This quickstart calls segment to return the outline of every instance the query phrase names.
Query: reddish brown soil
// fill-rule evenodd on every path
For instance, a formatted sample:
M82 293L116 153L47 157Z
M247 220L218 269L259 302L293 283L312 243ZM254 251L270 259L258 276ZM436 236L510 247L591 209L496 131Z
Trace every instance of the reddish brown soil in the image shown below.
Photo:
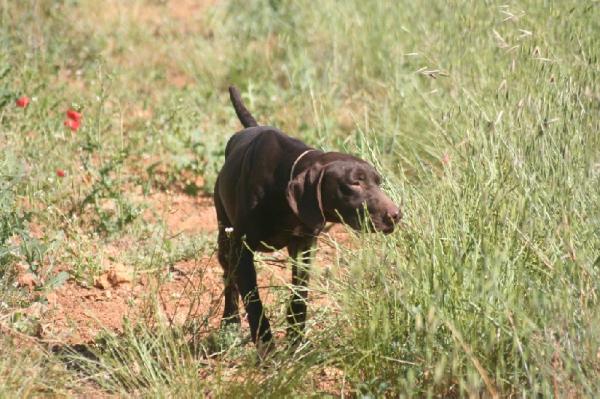
M146 308L153 303L149 297L158 288L159 313L164 321L181 325L185 321L195 317L207 317L210 326L217 327L222 312L222 271L213 249L195 259L188 259L177 262L169 275L158 283L156 276L133 276L124 269L122 281L111 281L111 273L115 267L119 274L124 266L106 264L107 272L101 277L105 280L91 287L71 280L47 295L49 306L42 313L42 333L45 340L67 343L78 343L89 342L103 329L117 332L121 331L124 318L134 320L153 309ZM216 231L217 223L211 199L206 197L193 197L180 193L170 193L158 192L149 198L149 207L154 212L146 212L144 218L154 223L157 214L164 220L169 234L175 235L184 232L190 235ZM262 296L266 303L272 302L276 293L273 287L282 287L289 284L290 275L285 252L270 254L259 274L259 284ZM316 261L321 267L330 265L336 251L322 239ZM113 259L119 259L119 251L123 251L136 244L125 238L102 249L103 253L109 253ZM327 296L314 292L310 300L313 306L327 305ZM343 227L334 226L329 233L338 240L348 240Z

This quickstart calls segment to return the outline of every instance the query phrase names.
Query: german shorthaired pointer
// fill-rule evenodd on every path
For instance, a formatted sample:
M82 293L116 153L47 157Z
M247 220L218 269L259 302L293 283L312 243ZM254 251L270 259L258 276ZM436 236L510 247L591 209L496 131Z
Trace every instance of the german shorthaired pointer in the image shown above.
M259 296L256 273L253 261L254 251L268 252L286 247L292 260L292 283L294 287L287 318L290 325L288 333L295 340L302 334L306 317L308 270L317 237L327 222L346 223L353 228L391 233L402 216L400 210L380 188L381 177L369 163L357 157L337 152L325 152L312 148L272 127L260 126L243 104L238 89L229 87L230 98L239 119L245 128L231 137L225 149L225 162L218 176L214 192L214 201L219 224L218 241L218 258L224 270L225 300L223 323L240 323L238 304L240 295L248 316L252 339L259 349L259 354L264 355L272 348L272 333Z

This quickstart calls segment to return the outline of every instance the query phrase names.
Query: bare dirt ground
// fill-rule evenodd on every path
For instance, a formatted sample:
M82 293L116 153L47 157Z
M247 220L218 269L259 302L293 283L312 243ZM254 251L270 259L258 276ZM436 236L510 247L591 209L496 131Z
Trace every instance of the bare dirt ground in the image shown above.
M206 253L200 254L194 259L186 259L175 263L169 278L159 282L145 276L134 276L132 271L117 263L105 265L106 269L93 286L88 286L72 279L53 291L47 294L48 305L40 314L42 330L41 335L44 340L72 344L90 342L103 329L121 333L124 319L135 320L147 310L141 305L148 306L148 296L154 287L159 287L159 306L165 320L179 325L190 318L199 317L208 317L210 326L218 327L222 309L222 270L217 260L215 250L211 249ZM174 235L184 232L190 235L217 231L217 223L211 199L206 197L194 197L179 193L169 193L159 192L149 197L150 206L163 216L169 234ZM259 284L262 298L268 303L273 300L272 286L282 287L289 283L291 273L286 261L286 252L270 253L268 263L274 265L259 271ZM328 267L335 256L335 249L328 245L326 239L320 239L316 262L321 267ZM132 244L125 239L117 247L113 244L98 250L107 253L111 253L114 259L119 259L119 251ZM342 226L334 226L328 233L338 241L347 241L347 234ZM327 297L314 292L311 297L312 306L326 305ZM153 219L153 215L147 214L143 218Z
M36 301L25 311L39 320L39 330L36 338L23 335L24 345L42 341L52 347L62 348L68 345L89 344L106 331L118 334L123 332L124 322L142 320L145 315L150 315L155 323L157 313L161 315L163 322L180 325L189 320L207 322L210 330L218 330L223 304L222 271L215 252L216 244L192 259L184 259L174 263L168 278L158 281L155 275L135 276L129 269L118 262L120 251L130 250L135 241L126 237L107 244L98 243L98 251L111 254L115 262L104 264L106 270L102 273L93 286L72 278L59 287L45 294L48 305ZM160 215L170 235L174 236L183 232L190 236L217 231L217 223L212 200L204 196L193 197L179 192L165 192L159 191L144 199L155 212L146 212L142 217L150 223L157 223L156 214ZM265 257L259 268L259 286L262 299L268 306L273 304L292 279L286 251L278 251ZM343 226L328 226L327 232L320 239L314 267L316 278L311 280L311 285L318 285L327 279L327 273L322 273L324 269L333 269L336 276L341 270L335 268L336 250L331 243L332 238L338 243L352 246L352 240ZM344 380L343 371L329 366L311 373L311 378L321 392L337 395ZM329 308L335 312L335 305L328 296L317 289L311 292L309 309ZM105 393L90 382L82 387L92 397L106 397ZM245 320L242 324L244 335L249 336L248 326ZM60 270L69 271L71 265L61 265ZM286 320L275 320L280 324L284 324ZM276 333L277 339L282 339L281 334Z

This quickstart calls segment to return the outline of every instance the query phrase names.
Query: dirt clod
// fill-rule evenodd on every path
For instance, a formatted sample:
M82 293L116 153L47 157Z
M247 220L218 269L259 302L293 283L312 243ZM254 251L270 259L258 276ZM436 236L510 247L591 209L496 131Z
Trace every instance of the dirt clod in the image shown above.
M133 272L123 266L114 266L108 271L107 276L108 281L114 286L121 284L127 283L131 283L133 279Z
M94 281L94 285L96 288L103 289L107 289L111 287L111 283L109 281L108 277L108 273L104 273L98 277L96 277Z
M38 282L37 278L33 273L27 272L28 273L23 273L18 276L17 280L17 284L19 287L26 288L30 291L34 289L38 284Z

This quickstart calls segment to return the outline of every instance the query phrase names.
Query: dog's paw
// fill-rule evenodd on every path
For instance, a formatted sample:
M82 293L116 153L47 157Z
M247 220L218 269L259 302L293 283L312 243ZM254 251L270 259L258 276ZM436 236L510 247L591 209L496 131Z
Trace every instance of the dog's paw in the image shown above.
M273 339L265 341L259 339L256 345L257 351L259 358L261 361L265 361L275 350L275 344Z

